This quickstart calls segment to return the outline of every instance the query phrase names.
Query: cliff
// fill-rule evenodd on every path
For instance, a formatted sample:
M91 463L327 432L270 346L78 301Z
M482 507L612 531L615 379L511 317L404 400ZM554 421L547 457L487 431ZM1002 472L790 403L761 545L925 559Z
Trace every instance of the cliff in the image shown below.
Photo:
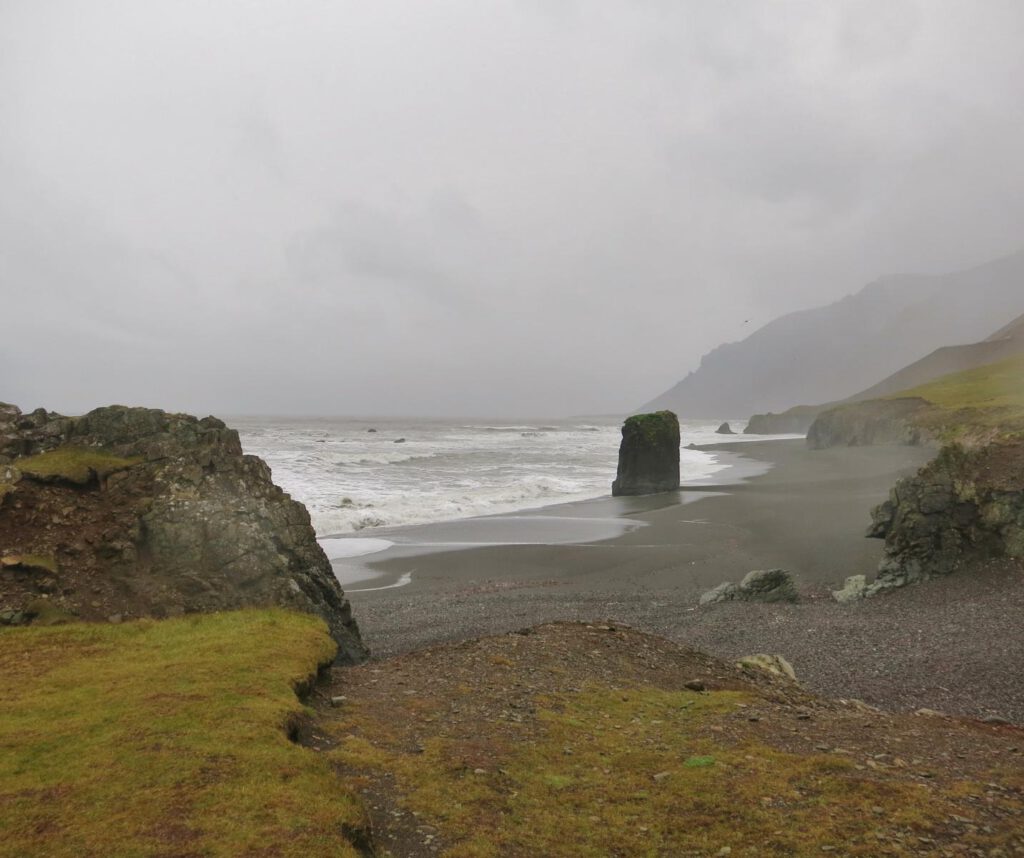
M815 419L807 433L807 444L810 449L822 449L838 446L867 446L879 444L899 444L916 445L929 442L931 435L915 421L919 416L929 410L929 403L923 399L915 397L881 400L842 406L824 412Z
M53 621L64 617L115 622L134 616L157 617L277 604L322 616L339 647L339 661L356 662L367 656L348 603L315 536L307 510L273 483L269 467L257 457L243 454L237 433L219 420L123 406L101 407L81 417L67 417L40 409L24 416L15 406L2 405L0 417L0 621Z
M961 441L975 446L1024 434L1024 354L1018 354L1005 360L945 376L892 397L845 404L821 413L808 431L808 444L813 450L828 447L888 443L914 444Z
M915 476L898 481L887 501L874 509L868 536L885 539L885 551L875 583L868 589L870 594L959 570L966 565L999 557L1024 558L1024 441L970 449L955 444L946 447Z

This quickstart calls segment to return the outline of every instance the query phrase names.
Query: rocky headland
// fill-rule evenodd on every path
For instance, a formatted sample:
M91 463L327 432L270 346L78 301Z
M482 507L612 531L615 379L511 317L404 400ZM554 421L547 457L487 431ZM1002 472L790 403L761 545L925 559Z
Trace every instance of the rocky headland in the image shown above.
M338 646L339 662L359 662L368 656L349 605L316 538L306 509L273 483L269 467L258 457L243 454L238 434L214 417L199 418L152 409L115 406L96 409L81 417L68 417L40 409L24 415L15 405L0 405L0 623L52 623L70 619L108 622L273 605L289 607L322 616Z
M931 409L929 403L920 397L875 400L842 406L825 411L816 417L807 431L807 444L810 449L817 450L839 446L868 446L882 444L922 445L933 441L933 436L926 427L919 422L919 418Z

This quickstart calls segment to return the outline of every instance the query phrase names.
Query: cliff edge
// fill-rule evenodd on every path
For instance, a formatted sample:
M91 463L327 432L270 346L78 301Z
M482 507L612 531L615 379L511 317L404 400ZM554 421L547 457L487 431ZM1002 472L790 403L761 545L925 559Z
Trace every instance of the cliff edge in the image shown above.
M0 404L0 623L55 622L65 618L117 622L130 617L160 617L274 604L316 614L325 620L338 647L338 662L360 662L368 656L350 607L316 538L307 510L272 482L270 468L258 457L243 454L238 434L218 419L119 406L98 408L81 417L68 417L41 409L25 415L15 406Z

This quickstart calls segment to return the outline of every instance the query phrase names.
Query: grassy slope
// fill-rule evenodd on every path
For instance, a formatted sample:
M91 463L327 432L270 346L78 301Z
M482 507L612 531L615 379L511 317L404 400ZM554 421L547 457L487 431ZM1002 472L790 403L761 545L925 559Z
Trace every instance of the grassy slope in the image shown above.
M923 418L925 425L938 431L940 435L954 437L965 433L993 431L1006 435L1024 434L1024 355L1017 356L981 367L945 376L932 382L887 398L920 397L933 404L936 408Z
M284 728L302 709L291 686L333 655L334 645L319 621L303 615L266 610L107 626L95 625L8 629L0 632L0 855L95 856L355 855L340 836L340 826L362 818L356 801L341 787L324 758L289 741Z
M95 476L102 480L111 474L130 467L143 461L141 457L126 458L113 455L101 450L67 445L37 455L16 460L15 467L24 474L44 479L61 479L80 484L86 484Z

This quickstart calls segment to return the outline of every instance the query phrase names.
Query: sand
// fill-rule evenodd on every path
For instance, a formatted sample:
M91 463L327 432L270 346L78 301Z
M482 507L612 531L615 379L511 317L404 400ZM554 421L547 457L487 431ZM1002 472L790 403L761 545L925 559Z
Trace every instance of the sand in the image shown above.
M520 514L395 530L385 535L399 545L361 560L372 580L346 585L363 633L378 658L436 643L507 631L556 619L613 619L728 658L761 651L784 654L811 690L894 709L930 708L979 717L996 716L1024 722L1024 684L1017 679L1024 654L1024 637L1016 631L1024 604L1024 574L1018 565L1003 563L853 605L838 605L829 595L849 574L874 574L883 544L864 538L870 508L885 499L898 476L915 471L934 451L905 447L840 448L809 452L800 441L768 441L714 446L730 469L678 493L639 499L599 499ZM800 605L695 605L701 592L725 580L737 581L750 570L779 567L792 571L806 597ZM489 542L506 544L451 548Z

